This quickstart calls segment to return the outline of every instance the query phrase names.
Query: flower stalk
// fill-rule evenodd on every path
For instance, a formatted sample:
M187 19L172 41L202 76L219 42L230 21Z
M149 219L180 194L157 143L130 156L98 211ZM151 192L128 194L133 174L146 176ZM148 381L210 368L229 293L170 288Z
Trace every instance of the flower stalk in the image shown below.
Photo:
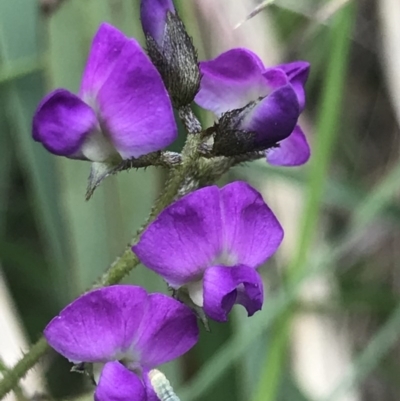
M197 148L201 139L200 135L189 135L182 153L182 165L171 169L170 178L167 183L164 191L156 201L148 218L144 226L138 231L137 235L133 238L132 243L136 243L144 230L158 214L176 198L182 185L184 184L185 178L191 171L195 171L198 158ZM26 374L50 349L50 347L45 339L42 335L38 340L13 368L6 372L0 382L0 399L10 392ZM117 258L111 266L93 286L93 288L104 287L118 283L134 269L140 262L129 246L120 257ZM186 128L200 125L194 114L189 112L187 107L185 110L186 120L189 124L183 123Z

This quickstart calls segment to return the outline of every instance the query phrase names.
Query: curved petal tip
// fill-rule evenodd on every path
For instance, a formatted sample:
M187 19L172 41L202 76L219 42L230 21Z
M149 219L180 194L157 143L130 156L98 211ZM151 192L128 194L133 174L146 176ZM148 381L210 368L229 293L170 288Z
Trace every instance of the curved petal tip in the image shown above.
M311 151L305 135L299 125L297 125L289 137L279 143L278 146L267 151L267 160L270 164L280 166L299 166L305 164L309 160Z
M243 305L246 309L250 317L257 311L261 309L263 302L263 286L261 278L254 268L242 265L232 267L217 266L207 269L204 278L204 310L207 315L214 320L222 322L227 321L229 313L235 303Z

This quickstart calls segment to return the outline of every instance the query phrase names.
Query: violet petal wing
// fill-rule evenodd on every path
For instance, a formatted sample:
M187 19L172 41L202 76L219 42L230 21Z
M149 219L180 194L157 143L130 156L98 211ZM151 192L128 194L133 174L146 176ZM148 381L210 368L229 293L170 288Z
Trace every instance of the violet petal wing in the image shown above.
M175 13L175 9L172 0L141 0L141 18L143 30L145 34L151 36L157 43L161 48L163 44L163 40L165 29L167 13L168 11L174 13Z
M37 109L33 119L33 139L42 143L45 148L52 153L59 155L70 157L74 157L77 153L80 153L80 149L86 137L96 129L97 125L97 119L94 111L77 96L64 89L59 89L52 92L45 97L40 104Z
M270 91L267 83L262 73L264 68L260 59L252 52L246 49L238 48L227 51L211 61L200 62L200 68L202 77L199 91L194 101L203 108L213 112L218 116L230 110L238 109L245 106L250 102L267 95Z
M241 125L241 129L250 132L256 133L255 144L261 148L266 148L288 137L293 130L297 122L299 115L299 106L297 97L291 85L288 84L279 88L259 102L246 116Z
M90 52L83 75L80 92L80 95L91 104L91 102L110 74L116 61L120 55L122 49L128 40L128 38L120 31L108 23L102 23L93 39Z
M171 144L177 138L177 128L170 99L158 72L140 46L134 39L130 39L125 45L110 75L98 93L97 100L104 130L108 133L115 147L123 159L138 157L151 152L160 150Z
M298 166L308 162L310 155L310 148L306 138L300 126L298 124L289 137L280 142L278 147L267 150L267 160L270 164L280 166Z
M282 70L286 73L290 83L291 83L297 95L301 111L304 109L306 100L305 89L304 87L308 78L310 69L310 64L305 61L296 61L294 62L280 65L276 67L283 69Z
M283 230L273 213L264 201L260 193L258 192L247 183L238 181L227 185L221 190L222 206L222 212L224 224L224 235L225 241L224 246L225 252L232 265L241 264L253 267L257 267L273 255L279 246L283 238Z
M147 308L136 337L133 347L139 355L141 366L146 369L152 369L159 365L170 361L179 357L185 353L196 344L199 334L196 317L192 311L185 305L170 297L162 294L151 294L148 298Z
M49 344L58 352L73 362L105 362L115 359L129 349L142 319L148 295L144 289L140 287L127 285L116 285L95 290L81 296L61 311L45 328L44 334Z
M217 321L226 321L229 313L235 303L239 303L243 305L248 312L249 316L253 315L255 312L261 309L263 301L263 287L261 279L255 269L244 265L234 266L235 267L215 266L207 269L204 276L204 281L203 285L204 289L204 312L211 318Z
M209 186L187 195L166 208L158 217L143 233L138 244L132 248L143 264L164 277L169 284L176 288L200 277L204 269L221 251L222 235L222 226L220 208L220 200L219 189L215 186Z
M102 370L99 381L94 394L95 401L147 401L145 388L142 382L136 374L130 371L119 362L107 362Z

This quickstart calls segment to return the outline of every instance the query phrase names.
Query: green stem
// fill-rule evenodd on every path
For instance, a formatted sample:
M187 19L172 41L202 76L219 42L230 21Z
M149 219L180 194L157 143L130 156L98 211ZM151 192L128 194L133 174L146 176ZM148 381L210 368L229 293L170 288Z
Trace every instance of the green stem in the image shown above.
M142 229L142 232L153 219L168 205L175 199L188 176L195 176L198 169L198 161L200 156L198 152L198 147L202 139L200 134L201 130L201 125L190 107L186 106L179 110L179 116L189 135L182 150L182 164L174 169L171 169L169 178L164 191L156 201L154 205L147 221Z
M50 348L46 341L44 337L41 337L30 349L16 365L5 373L1 382L0 383L0 400L10 391L14 388L18 386L19 380L26 375L26 374Z
M27 401L27 399L24 394L23 391L19 385L17 384L13 389L14 394L17 400L18 401ZM3 360L0 359L0 372L2 375L6 374L9 370L8 368L3 361Z

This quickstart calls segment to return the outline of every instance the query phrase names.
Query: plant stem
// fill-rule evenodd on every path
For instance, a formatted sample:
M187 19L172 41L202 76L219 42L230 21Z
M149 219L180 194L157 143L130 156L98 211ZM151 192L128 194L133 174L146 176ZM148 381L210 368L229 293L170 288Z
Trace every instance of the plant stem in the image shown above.
M14 394L17 401L27 401L27 399L24 394L23 391L19 385L17 384L13 389ZM0 359L0 373L3 375L9 371L8 367L6 366L4 362Z
M46 341L44 337L41 337L30 349L23 357L13 368L8 370L4 375L2 380L0 383L0 400L10 391L17 386L20 379L26 375L26 374L50 348Z
M184 183L188 176L195 176L198 169L198 161L200 157L198 151L198 147L201 142L202 138L200 134L202 128L200 123L190 107L189 105L179 109L179 116L189 135L182 150L182 164L175 168L171 169L169 177L164 191L156 201L154 205L147 221L141 229L142 232L153 219L168 205L179 195L179 191Z
M195 134L200 134L202 130L202 127L199 121L193 112L193 111L189 105L182 107L178 110L178 112L179 116L187 132L192 135Z

